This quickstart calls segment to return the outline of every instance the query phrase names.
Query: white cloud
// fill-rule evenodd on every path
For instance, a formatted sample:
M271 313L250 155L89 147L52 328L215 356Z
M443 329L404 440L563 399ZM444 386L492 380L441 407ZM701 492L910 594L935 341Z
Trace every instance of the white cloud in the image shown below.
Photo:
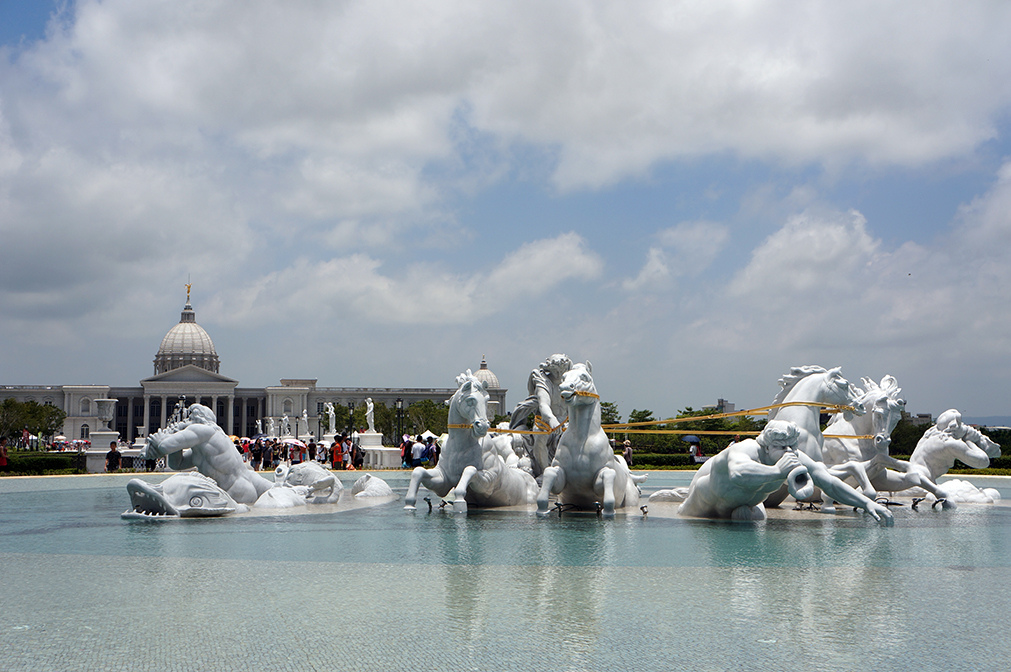
M599 276L603 265L601 259L586 247L585 241L573 232L524 244L491 269L465 274L448 272L440 262L416 262L407 267L384 270L380 260L361 254L319 262L300 259L286 269L265 275L247 287L220 295L211 303L210 312L232 323L241 323L269 313L271 306L282 306L297 313L328 317L350 311L356 316L372 322L388 324L472 324L490 316L504 313L521 302L540 300L570 281L585 282Z
M636 277L624 280L621 285L625 290L634 291L644 289L663 289L668 287L672 278L698 273L708 268L729 240L729 232L726 226L718 223L705 221L684 222L656 233L659 245L648 249L646 262Z

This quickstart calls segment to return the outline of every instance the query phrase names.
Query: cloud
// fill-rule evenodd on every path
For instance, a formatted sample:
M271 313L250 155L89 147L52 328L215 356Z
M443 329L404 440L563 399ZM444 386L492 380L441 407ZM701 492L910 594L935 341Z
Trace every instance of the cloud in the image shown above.
M700 272L706 269L725 246L729 238L729 232L726 226L718 223L705 221L683 222L659 232L655 236L660 245L648 249L646 262L635 278L627 279L622 282L622 287L629 291L644 289L662 289L668 287L672 278Z
M384 272L382 262L363 253L319 262L300 259L287 268L263 276L247 287L219 295L208 309L230 323L241 323L270 312L270 306L282 306L297 313L329 317L350 311L357 317L380 324L472 324L490 316L503 313L522 302L539 300L569 282L586 282L599 276L604 262L589 249L582 237L570 232L553 238L530 242L507 255L492 269L467 274L447 272L439 261L424 261Z

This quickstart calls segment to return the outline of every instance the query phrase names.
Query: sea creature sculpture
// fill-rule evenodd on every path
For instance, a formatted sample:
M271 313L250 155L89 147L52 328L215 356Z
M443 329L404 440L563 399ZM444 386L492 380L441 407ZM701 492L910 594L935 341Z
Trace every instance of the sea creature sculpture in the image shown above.
M614 516L616 508L637 506L639 498L637 483L645 480L645 476L633 476L622 456L615 454L601 426L600 400L591 374L593 366L588 362L574 365L563 374L559 388L560 395L567 407L568 425L560 439L551 465L544 470L541 487L537 495L538 514L547 514L550 494L557 494L559 504L582 509L593 509L599 506L602 514L608 517Z
M356 480L351 489L352 494L356 499L360 499L378 497L391 497L395 494L390 486L381 478L375 477L370 474L365 474Z
M457 378L458 389L449 401L448 425L449 433L437 465L429 470L419 466L414 469L405 500L405 509L415 510L419 486L423 485L441 498L454 491L454 511L467 512L468 504L483 507L508 506L533 502L537 484L529 473L508 466L498 453L482 449L481 439L488 433L487 403L489 398L486 383L477 379L469 369Z
M122 518L135 519L156 519L224 516L247 508L236 502L212 479L197 472L184 472L171 476L158 484L150 484L139 479L132 479L126 484L131 501L131 509L122 514Z
M281 464L275 470L275 487L306 487L308 503L314 504L325 503L338 503L343 491L343 485L335 475L317 462L308 461L293 465Z

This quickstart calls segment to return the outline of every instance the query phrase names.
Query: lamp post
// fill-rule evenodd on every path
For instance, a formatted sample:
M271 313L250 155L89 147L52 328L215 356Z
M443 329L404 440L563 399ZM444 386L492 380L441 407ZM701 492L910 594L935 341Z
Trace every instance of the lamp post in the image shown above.
M355 404L354 400L347 403L349 413L348 426L348 437L350 438L353 433L353 415Z
M397 421L398 436L397 434L398 442L402 440L403 432L402 420L403 408L403 398L397 398L395 402Z

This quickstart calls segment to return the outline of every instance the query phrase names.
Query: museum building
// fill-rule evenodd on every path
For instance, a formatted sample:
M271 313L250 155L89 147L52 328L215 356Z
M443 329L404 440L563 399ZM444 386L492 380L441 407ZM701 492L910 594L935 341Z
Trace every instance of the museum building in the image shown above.
M324 403L358 408L368 398L393 409L398 403L405 409L415 402L429 400L441 403L455 393L455 388L399 388L319 387L316 379L281 379L279 385L262 388L240 387L239 381L220 374L220 361L210 335L197 322L188 295L179 322L166 333L154 359L154 375L140 380L140 387L124 387L101 385L0 385L0 399L13 398L22 402L34 401L61 407L67 415L63 431L67 439L88 439L91 431L102 429L96 399L116 398L114 417L109 426L128 444L166 426L178 404L200 403L214 410L219 425L229 433L240 436L252 436L257 433L257 419L265 430L271 418L277 428L283 416L289 416L293 430L305 431L301 418L303 409L307 412L310 432L319 437L325 416ZM488 383L490 418L506 409L506 392L483 358L475 377Z

